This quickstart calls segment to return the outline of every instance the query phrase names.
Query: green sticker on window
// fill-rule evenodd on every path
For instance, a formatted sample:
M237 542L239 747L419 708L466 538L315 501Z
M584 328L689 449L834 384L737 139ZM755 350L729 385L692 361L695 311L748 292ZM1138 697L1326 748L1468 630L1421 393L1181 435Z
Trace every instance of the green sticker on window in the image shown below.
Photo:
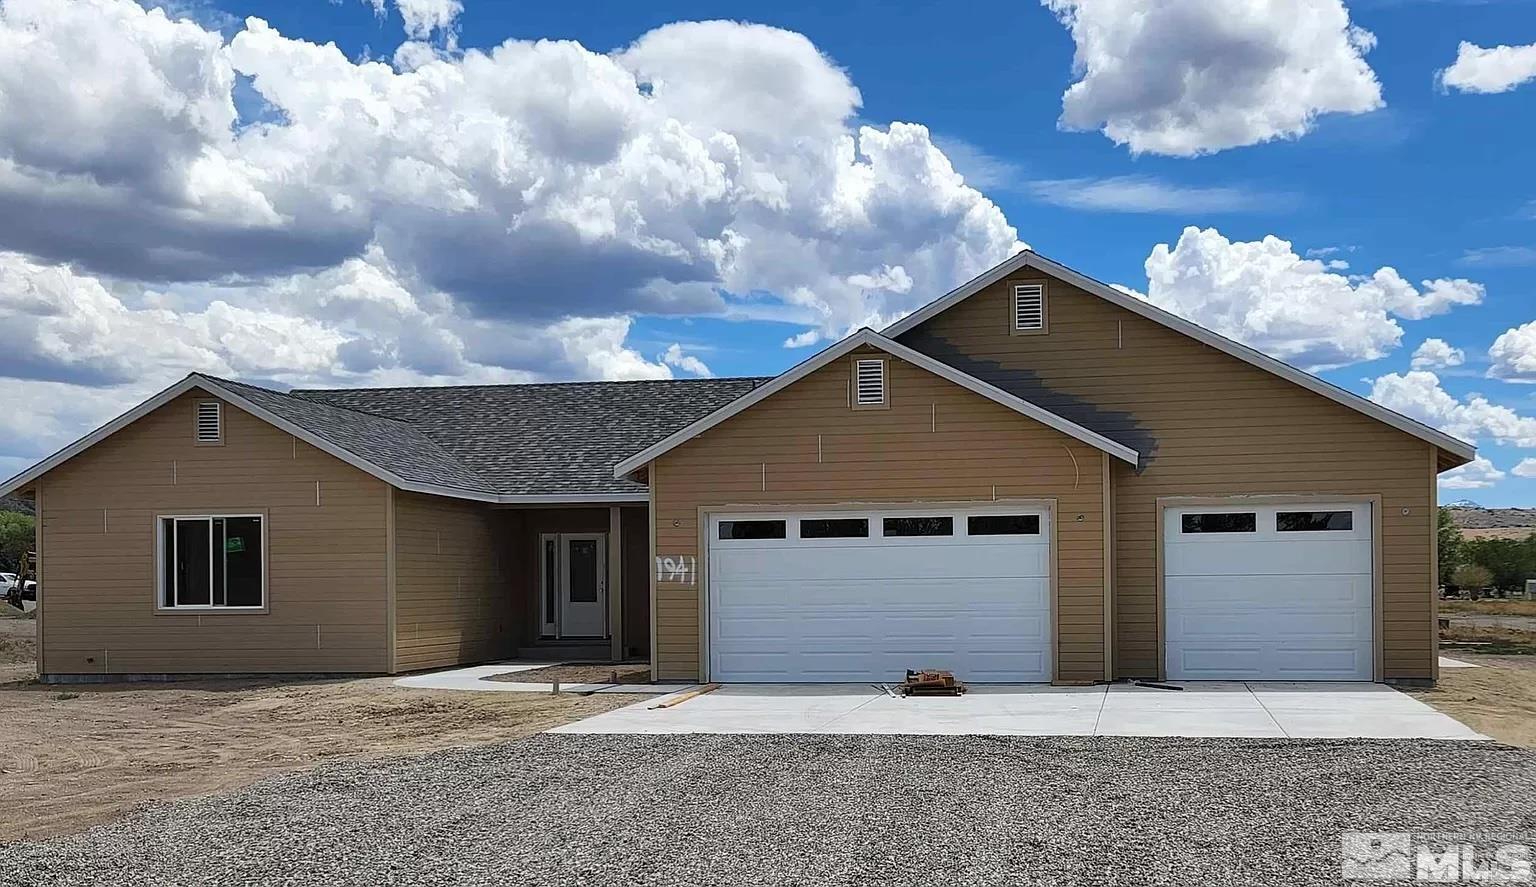
M225 548L227 553L239 553L245 551L245 540L241 537L230 537L226 539Z

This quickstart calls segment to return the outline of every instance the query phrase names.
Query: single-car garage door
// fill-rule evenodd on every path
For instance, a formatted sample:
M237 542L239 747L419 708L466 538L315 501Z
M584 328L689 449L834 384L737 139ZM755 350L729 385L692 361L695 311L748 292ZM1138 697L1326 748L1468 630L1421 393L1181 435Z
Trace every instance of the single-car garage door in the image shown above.
M710 519L708 565L709 679L728 682L899 681L907 668L948 668L964 681L1033 682L1051 680L1050 540L1049 516L1044 510L987 508L718 515Z
M1372 555L1372 517L1370 504L1310 503L1260 506L1209 506L1164 509L1164 582L1166 672L1170 679L1372 680L1373 676Z

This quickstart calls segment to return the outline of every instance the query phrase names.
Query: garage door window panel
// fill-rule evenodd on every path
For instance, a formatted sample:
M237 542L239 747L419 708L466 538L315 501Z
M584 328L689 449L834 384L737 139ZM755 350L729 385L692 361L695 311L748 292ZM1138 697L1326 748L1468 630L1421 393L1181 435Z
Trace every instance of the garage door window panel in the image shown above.
M1255 512L1208 512L1183 514L1181 521L1181 533L1188 534L1247 533L1257 532L1257 516Z
M869 520L865 518L832 518L828 519L804 519L799 521L799 533L801 539L834 539L865 538L869 537Z
M718 538L722 540L745 540L786 539L786 520L778 520L729 520L720 522Z
M1276 528L1278 532L1308 532L1349 531L1353 530L1353 512L1346 510L1337 511L1281 511L1276 514Z
M885 517L882 522L883 535L888 538L931 537L946 537L954 535L954 519L950 516L931 516L927 517Z
M1034 535L1040 535L1040 517L1036 515L974 515L967 518L967 536Z

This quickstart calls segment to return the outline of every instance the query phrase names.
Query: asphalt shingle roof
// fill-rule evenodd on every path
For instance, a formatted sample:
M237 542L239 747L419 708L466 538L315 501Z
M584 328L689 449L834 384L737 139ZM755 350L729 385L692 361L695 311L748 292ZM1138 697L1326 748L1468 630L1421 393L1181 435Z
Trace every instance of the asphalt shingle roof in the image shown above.
M405 479L477 493L532 495L644 493L644 485L612 477L615 464L766 382L767 377L639 381L362 389L298 389L285 393L219 379L211 380L346 450Z

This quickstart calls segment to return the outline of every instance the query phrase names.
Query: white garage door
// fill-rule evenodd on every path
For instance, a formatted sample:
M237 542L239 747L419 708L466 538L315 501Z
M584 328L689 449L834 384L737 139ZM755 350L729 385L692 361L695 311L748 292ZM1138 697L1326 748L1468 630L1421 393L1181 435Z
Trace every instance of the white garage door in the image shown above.
M1233 506L1164 509L1166 673L1172 679L1372 680L1373 674L1372 561L1371 506L1362 502L1249 507Z
M951 669L961 680L981 682L1050 681L1049 517L1041 509L990 509L716 515L709 524L709 679L730 682L900 681L909 667Z

